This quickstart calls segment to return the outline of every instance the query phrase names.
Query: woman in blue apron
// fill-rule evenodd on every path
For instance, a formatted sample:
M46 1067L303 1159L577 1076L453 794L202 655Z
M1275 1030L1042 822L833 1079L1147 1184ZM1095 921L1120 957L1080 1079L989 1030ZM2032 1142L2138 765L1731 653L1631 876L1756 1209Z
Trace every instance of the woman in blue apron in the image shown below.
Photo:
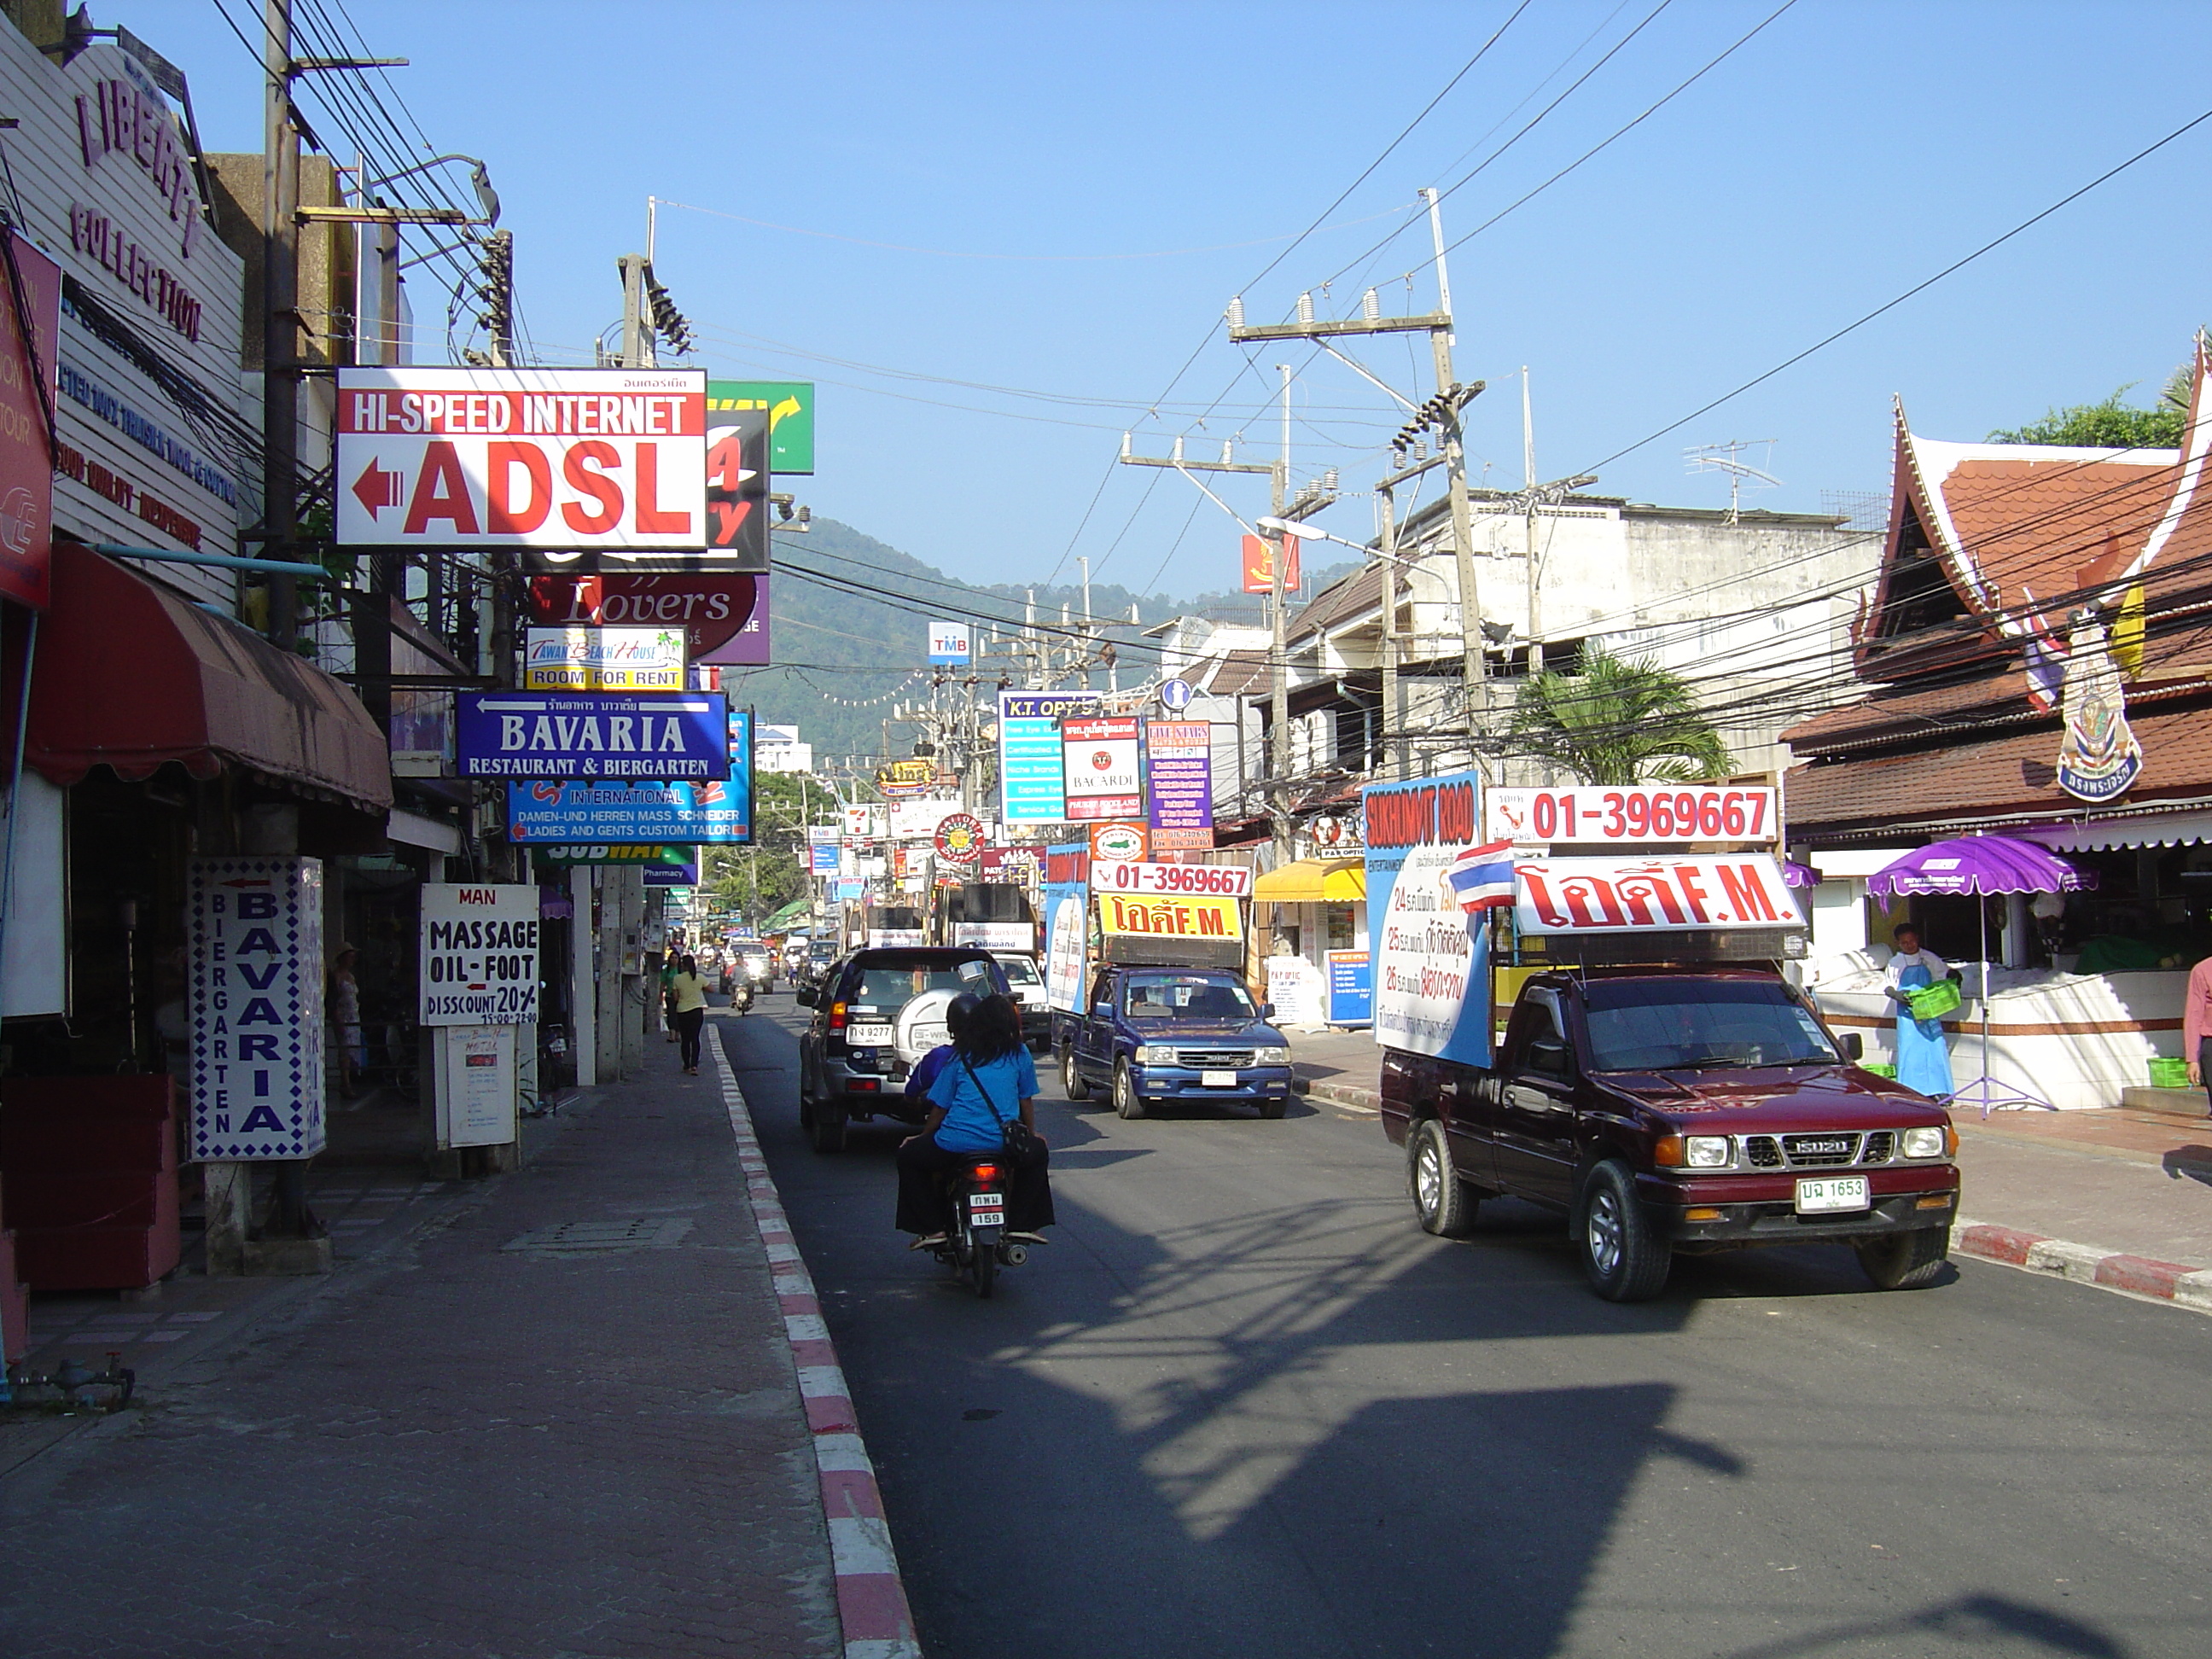
M1898 1082L1930 1097L1947 1098L1956 1091L1942 1019L1917 1020L1911 1016L1906 997L1912 991L1948 977L1949 969L1941 957L1922 948L1917 929L1908 924L1895 929L1895 950L1885 970L1887 994L1899 1005L1894 1042Z

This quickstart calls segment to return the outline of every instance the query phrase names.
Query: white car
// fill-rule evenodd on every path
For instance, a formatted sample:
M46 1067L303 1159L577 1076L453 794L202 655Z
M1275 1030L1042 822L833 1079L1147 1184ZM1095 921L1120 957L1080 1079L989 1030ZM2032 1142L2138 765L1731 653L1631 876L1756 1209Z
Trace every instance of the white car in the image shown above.
M1011 994L1021 1010L1024 1037L1031 1049L1039 1049L1050 1043L1050 1017L1047 990L1034 957L1026 953L993 953L1006 974Z

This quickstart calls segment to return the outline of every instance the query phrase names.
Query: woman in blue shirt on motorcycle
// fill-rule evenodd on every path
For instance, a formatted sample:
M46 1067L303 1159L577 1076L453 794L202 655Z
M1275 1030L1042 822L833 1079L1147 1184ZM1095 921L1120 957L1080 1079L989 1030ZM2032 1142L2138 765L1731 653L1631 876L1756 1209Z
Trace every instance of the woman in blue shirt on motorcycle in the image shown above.
M1041 1242L1038 1230L1054 1223L1045 1142L1033 1135L1029 1156L1018 1159L1005 1148L1005 1126L1017 1118L1035 1131L1032 1104L1038 1085L1034 1062L1022 1036L1019 1013L1009 999L994 994L964 1010L947 1008L947 1028L953 1042L926 1057L919 1072L944 1054L926 1089L932 1109L918 1133L902 1143L898 1151L899 1190L895 1226L919 1235L916 1249L943 1242L947 1223L947 1201L939 1177L983 1158L1001 1161L1007 1168L1007 1237Z

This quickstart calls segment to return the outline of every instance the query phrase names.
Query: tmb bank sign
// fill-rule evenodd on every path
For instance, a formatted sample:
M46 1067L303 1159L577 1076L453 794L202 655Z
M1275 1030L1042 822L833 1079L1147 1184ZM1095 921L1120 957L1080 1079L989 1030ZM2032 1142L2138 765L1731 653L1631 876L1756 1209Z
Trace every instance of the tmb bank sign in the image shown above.
M727 700L720 693L665 695L462 692L457 697L456 757L461 776L721 781L732 775Z
M311 857L196 858L189 864L187 906L191 1118L190 1157L195 1161L304 1159L322 1152L325 1138L321 867Z
M538 888L530 885L432 884L422 888L419 975L419 1024L427 1026L473 1026L534 1024L538 1017L540 906Z
M337 539L343 544L438 548L540 547L569 550L699 549L708 544L705 380L697 371L403 368L340 368L337 417Z

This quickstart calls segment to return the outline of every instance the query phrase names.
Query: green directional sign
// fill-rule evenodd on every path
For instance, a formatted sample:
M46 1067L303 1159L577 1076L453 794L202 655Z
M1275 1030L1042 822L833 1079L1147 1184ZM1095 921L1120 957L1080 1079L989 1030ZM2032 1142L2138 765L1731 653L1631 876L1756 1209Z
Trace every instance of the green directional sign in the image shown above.
M811 383L708 380L707 388L709 426L716 412L764 409L769 418L769 468L772 474L812 474L815 471L814 442L815 386Z
M558 844L533 846L533 858L539 869L553 869L589 865L629 865L686 866L696 861L696 848L690 846L645 844L624 845Z

